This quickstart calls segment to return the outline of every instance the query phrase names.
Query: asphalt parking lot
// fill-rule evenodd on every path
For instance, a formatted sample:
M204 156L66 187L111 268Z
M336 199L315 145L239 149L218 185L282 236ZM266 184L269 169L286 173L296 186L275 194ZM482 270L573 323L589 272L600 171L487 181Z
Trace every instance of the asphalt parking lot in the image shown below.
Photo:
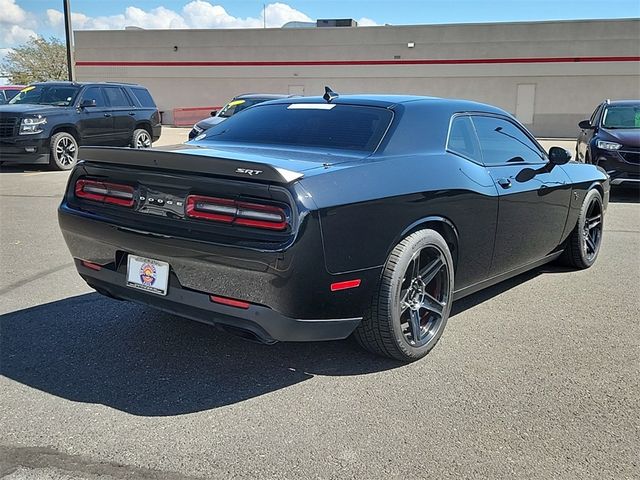
M31 168L5 168L0 174L0 249L3 273L0 283L0 477L11 479L100 479L363 478L402 479L411 478L628 479L640 477L640 190L616 190L606 215L604 243L596 266L579 273L548 265L457 302L441 342L424 360L407 366L363 353L352 341L266 346L250 343L202 325L136 305L110 300L92 292L78 277L57 226L56 212L68 173ZM171 143L186 135L183 130L166 130L162 142Z

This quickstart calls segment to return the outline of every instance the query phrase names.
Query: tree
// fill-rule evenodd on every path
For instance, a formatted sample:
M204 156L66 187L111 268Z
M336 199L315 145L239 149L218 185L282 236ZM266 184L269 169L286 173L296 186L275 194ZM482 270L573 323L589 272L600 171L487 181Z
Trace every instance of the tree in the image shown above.
M52 37L48 40L41 37L33 37L23 45L11 49L5 56L5 60L0 68L8 77L10 82L14 84L27 84L38 81L57 80L67 80L67 70L66 47L59 39Z

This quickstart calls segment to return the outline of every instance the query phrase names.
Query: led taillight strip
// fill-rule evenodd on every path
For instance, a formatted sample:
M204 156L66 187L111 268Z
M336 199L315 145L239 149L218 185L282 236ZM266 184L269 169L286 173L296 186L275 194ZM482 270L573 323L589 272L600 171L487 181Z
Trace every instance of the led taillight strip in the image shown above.
M282 208L274 206L244 202L228 199L195 195L189 195L186 202L186 213L188 217L215 221L243 226L273 230L285 230L288 224L286 214Z
M134 188L131 186L84 179L78 179L75 185L75 193L76 197L99 202L127 207L132 207L134 203Z

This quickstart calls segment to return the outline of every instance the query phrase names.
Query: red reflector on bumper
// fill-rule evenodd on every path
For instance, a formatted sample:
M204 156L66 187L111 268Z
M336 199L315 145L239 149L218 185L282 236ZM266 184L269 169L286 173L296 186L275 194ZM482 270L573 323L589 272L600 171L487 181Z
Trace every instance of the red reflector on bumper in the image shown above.
M239 300L223 297L212 295L210 295L210 300L215 303L217 303L237 308L247 309L250 307L250 303Z
M337 291L353 288L359 287L361 283L361 279L354 279L356 280L352 280L334 283L331 284L330 289L332 292Z
M81 259L81 264L87 268L97 271L101 270L102 268L102 266L94 263L82 260Z

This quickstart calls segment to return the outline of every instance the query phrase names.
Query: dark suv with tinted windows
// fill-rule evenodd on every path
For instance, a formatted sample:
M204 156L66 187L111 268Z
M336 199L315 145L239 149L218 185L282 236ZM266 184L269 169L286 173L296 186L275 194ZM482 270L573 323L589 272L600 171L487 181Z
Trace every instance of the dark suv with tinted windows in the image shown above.
M140 85L116 83L45 82L32 84L24 88L6 105L0 105L0 161L25 164L48 164L55 169L67 170L75 166L79 145L112 146L130 146L136 148L147 148L161 136L160 116L154 101L146 88Z
M610 177L612 185L640 183L640 100L623 100L613 101L607 100L597 107L589 120L584 120L579 123L581 131L577 139L576 152L576 157L578 161L595 164L603 168Z

